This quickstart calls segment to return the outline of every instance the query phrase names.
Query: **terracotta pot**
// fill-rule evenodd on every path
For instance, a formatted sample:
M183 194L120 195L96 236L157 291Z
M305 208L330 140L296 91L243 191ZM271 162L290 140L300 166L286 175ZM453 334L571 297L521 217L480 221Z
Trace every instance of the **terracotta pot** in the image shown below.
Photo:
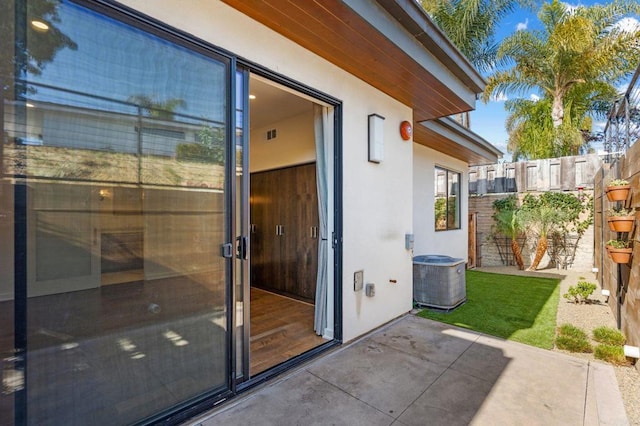
M616 232L631 232L635 221L635 216L630 215L628 216L612 216L608 218L608 222L610 230Z
M610 247L612 246L607 246L607 250L610 256L614 263L626 264L630 262L632 254L632 248L621 248L621 249Z
M630 190L630 185L624 185L620 186L607 186L606 191L607 197L609 201L626 201Z

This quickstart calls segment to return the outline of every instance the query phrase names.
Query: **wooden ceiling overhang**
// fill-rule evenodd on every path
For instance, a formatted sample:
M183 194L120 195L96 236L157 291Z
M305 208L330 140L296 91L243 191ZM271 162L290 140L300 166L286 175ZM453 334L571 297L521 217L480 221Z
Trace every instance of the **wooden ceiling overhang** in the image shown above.
M480 165L497 163L498 159L502 157L502 152L480 136L460 124L456 121L448 117L445 117L434 120L421 122L414 128L414 141L417 139L429 141L428 144L421 144L438 151L446 153L471 165ZM452 146L456 146L454 150L450 150Z
M419 123L475 109L476 95L483 91L486 83L477 71L430 19L421 7L413 0L221 0L246 15L357 77L413 109L414 130L424 127ZM424 138L424 131L414 131L414 142L428 146L460 159L460 150L454 141L444 144ZM472 163L475 156L464 159Z

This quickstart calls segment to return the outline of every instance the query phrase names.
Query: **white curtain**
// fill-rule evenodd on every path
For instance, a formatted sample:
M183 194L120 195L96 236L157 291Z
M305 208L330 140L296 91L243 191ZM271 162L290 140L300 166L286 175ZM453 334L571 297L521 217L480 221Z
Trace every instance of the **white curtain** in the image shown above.
M331 115L329 108L315 104L314 109L314 129L316 153L316 179L318 200L319 220L318 265L315 305L314 329L318 335L323 335L327 325L328 275L327 271L328 255L328 228L327 221L328 189L327 185L328 147L333 137Z

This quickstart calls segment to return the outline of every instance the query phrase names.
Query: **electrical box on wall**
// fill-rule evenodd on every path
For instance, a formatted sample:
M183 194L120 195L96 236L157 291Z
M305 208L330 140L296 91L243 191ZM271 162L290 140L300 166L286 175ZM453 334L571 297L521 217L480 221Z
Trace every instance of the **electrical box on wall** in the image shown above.
M371 297L375 296L375 284L373 283L367 283L365 289L365 294L367 297Z
M406 250L412 250L414 247L414 234L405 234L405 246Z

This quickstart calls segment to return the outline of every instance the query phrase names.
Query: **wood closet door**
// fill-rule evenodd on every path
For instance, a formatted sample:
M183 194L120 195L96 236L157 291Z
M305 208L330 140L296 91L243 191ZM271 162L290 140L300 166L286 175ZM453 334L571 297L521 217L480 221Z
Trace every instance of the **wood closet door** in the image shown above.
M251 284L255 286L313 301L315 294L315 286L317 270L317 251L318 239L311 227L318 227L317 198L315 176L315 163L265 172L254 173L251 177L251 223L255 225L251 237ZM276 230L280 226L281 235L277 235Z
M318 241L319 236L318 223L318 205L316 183L316 168L314 163L296 168L296 185L295 185L297 208L296 220L297 234L296 240L292 241L296 255L296 267L293 279L291 292L305 299L314 300L315 295L317 271Z

